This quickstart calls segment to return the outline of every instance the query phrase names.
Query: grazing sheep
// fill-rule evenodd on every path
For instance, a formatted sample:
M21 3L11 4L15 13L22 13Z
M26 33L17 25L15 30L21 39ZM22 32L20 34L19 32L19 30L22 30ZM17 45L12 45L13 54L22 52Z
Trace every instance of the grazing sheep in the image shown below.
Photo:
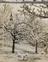
M18 60L23 61L27 61L28 59L28 58L27 54L21 54L21 53L17 55L18 59Z

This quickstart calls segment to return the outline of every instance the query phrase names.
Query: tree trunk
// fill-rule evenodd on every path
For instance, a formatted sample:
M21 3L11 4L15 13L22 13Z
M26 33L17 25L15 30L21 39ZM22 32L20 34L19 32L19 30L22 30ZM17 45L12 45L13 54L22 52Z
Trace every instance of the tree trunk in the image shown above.
M36 40L35 51L35 53L38 53L37 48L37 44L38 44Z
M15 47L15 38L13 41L12 52L13 53L14 53Z

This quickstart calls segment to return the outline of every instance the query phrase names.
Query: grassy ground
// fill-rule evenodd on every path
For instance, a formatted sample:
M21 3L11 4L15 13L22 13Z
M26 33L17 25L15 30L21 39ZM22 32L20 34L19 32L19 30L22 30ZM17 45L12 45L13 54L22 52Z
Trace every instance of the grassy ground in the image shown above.
M10 51L12 51L12 48L8 47L3 47L1 48L0 46L0 62L48 62L48 53L47 55L39 54L28 54L28 60L25 61L21 60L22 61L18 60L18 59L16 51L14 54Z

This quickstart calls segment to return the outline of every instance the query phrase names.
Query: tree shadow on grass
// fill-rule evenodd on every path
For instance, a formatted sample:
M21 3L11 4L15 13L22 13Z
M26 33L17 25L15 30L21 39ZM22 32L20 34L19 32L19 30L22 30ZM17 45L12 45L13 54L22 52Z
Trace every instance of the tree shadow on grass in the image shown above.
M41 58L33 58L33 60L41 60Z

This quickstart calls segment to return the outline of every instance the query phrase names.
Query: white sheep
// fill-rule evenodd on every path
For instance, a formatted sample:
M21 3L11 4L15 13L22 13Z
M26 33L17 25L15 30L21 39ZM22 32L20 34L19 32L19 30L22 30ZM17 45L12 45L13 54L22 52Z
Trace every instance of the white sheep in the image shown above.
M28 55L26 54L22 54L20 53L17 55L18 59L18 60L23 61L21 60L26 61L28 60Z

